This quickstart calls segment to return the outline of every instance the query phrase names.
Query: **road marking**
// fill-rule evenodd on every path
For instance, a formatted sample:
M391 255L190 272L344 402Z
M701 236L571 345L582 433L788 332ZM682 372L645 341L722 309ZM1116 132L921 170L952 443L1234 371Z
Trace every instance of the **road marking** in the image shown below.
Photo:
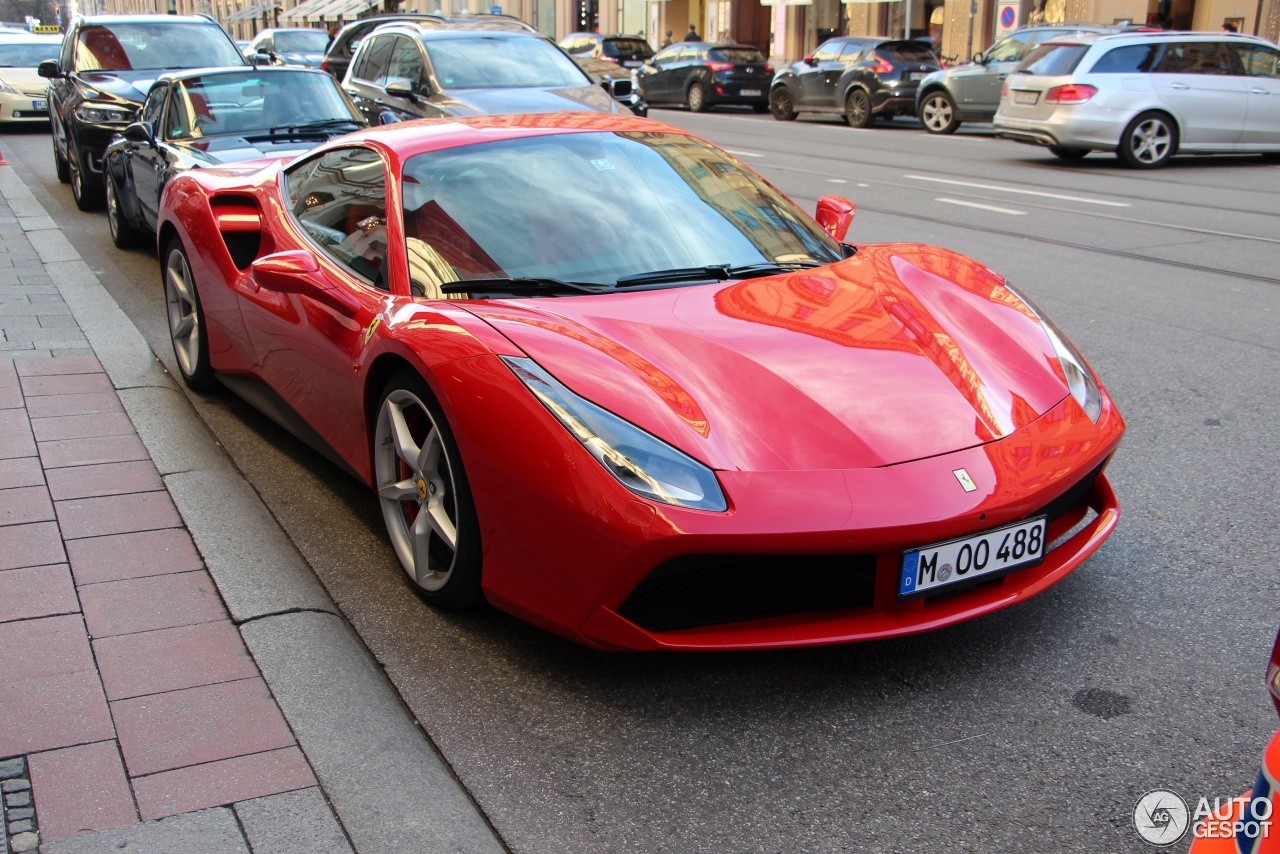
M1124 203L1084 197L1066 195L972 182L918 175L906 174L904 178L958 186L988 190L1084 203L1115 207L1130 207L1130 203Z
M729 153L736 156L743 157L762 158L766 156L765 154L738 150L724 149Z
M828 183L839 184L846 184L849 182L845 179L841 179L834 178L828 179Z
M943 203L956 205L996 212L1012 215L1025 215L1025 211L1016 210L961 200L945 198L936 198L935 201Z

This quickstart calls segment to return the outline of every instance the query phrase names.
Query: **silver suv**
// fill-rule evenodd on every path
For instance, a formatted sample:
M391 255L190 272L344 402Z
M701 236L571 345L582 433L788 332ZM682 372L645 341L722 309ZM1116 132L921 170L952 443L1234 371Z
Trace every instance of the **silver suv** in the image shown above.
M916 113L931 134L952 134L964 122L990 122L999 104L1001 87L1006 77L1034 47L1053 38L1085 32L1099 33L1116 32L1116 27L1085 25L1026 26L995 42L987 51L974 55L972 62L936 71L920 81L916 97Z
M1124 34L1057 39L1034 50L1008 79L995 120L996 136L1045 146L1060 159L1079 159L1094 150L1114 151L1124 164L1137 169L1163 166L1177 153L1262 153L1275 158L1280 152L1280 48L1260 38L1238 34L1170 32Z

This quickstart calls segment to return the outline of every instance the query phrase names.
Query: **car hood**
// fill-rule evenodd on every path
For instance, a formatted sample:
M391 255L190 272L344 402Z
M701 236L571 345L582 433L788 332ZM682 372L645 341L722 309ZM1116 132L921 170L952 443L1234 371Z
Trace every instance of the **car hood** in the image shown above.
M463 117L467 116L512 113L537 113L563 111L592 111L610 113L623 112L624 108L619 108L613 98L598 85L584 85L577 87L555 88L528 88L474 89L446 91L436 105L450 115Z
M181 147L196 160L209 165L225 164L271 158L277 159L290 157L312 149L330 137L320 134L304 137L279 137L268 139L254 135L250 138L236 135L213 136L181 143Z
M151 86L163 70L151 70L135 71L97 71L81 72L77 77L87 85L120 98L140 104L144 101Z
M938 455L986 443L1019 430L1062 401L1069 394L1051 344L1034 314L988 269L968 258L933 247L892 244L862 247L855 257L819 270L735 282L585 297L471 301L465 304L574 391L720 470L811 470L877 467Z

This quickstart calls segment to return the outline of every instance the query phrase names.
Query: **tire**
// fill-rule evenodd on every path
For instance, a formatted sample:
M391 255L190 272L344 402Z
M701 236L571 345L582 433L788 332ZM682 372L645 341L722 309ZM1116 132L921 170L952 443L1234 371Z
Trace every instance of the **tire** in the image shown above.
M118 193L115 182L109 174L105 177L106 189L105 203L109 228L113 243L117 247L123 249L136 245L140 239L140 234L128 220L120 206Z
M210 362L205 319L201 302L185 249L180 239L175 236L168 244L162 257L162 271L170 336L180 373L185 384L195 391L210 391L217 385Z
M770 95L770 110L774 118L779 121L793 121L796 117L792 98L790 93L784 85L779 85L773 89Z
M1055 156L1061 159L1071 161L1082 159L1089 154L1089 149L1075 148L1065 148L1057 146L1049 146L1048 150Z
M867 128L873 123L874 119L870 97L865 91L859 88L855 88L848 93L846 99L844 116L847 123L853 128Z
M927 132L934 134L952 134L958 129L961 123L956 117L956 109L953 99L944 90L935 90L925 96L920 105L920 118Z
M1136 169L1153 169L1166 165L1177 149L1178 136L1176 127L1169 115L1155 111L1151 111L1139 115L1126 127L1120 139L1116 154L1124 165Z
M75 144L68 139L68 150L69 182L71 186L72 194L77 206L82 211L93 211L101 208L103 200L103 189L93 181L91 174L86 174L84 162Z
M70 174L69 165L66 158L60 153L57 146L56 132L51 132L54 158L55 162L55 170L58 180L62 183L70 183Z
M405 370L391 379L379 398L373 443L375 481L389 538L409 584L419 596L432 605L452 610L470 607L483 601L481 586L481 550L477 514L456 442L439 404L424 380L415 371Z
M686 105L691 112L699 113L706 112L709 106L706 101L705 90L701 83L693 82L689 87L686 93Z

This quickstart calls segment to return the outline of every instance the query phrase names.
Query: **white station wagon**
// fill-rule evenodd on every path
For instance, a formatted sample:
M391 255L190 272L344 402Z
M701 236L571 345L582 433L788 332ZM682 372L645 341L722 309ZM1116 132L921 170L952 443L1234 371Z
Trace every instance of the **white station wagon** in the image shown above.
M1124 164L1137 169L1163 166L1176 154L1262 153L1271 158L1280 157L1280 51L1275 44L1253 36L1213 33L1165 32L1074 36L1046 42L1033 51L1006 80L995 120L996 136L1045 146L1060 159L1078 159L1095 150L1114 151Z

